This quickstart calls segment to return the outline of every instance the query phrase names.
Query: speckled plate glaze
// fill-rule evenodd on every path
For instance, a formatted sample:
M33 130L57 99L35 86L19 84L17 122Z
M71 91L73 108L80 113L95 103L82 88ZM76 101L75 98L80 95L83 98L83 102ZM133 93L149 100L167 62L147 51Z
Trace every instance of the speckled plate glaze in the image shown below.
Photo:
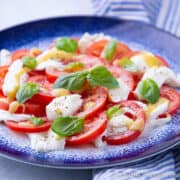
M180 40L174 36L168 34L149 25L133 21L124 21L110 18L100 17L56 17L58 18L53 18L35 21L15 26L0 32L0 49L6 48L12 51L19 48L23 48L38 47L44 49L48 46L50 42L59 36L81 36L84 32L95 33L102 32L120 40L128 44L131 48L151 51L152 53L159 54L167 59L171 66L176 72L180 70L180 49ZM169 123L159 128L153 129L149 134L147 128L145 131L137 140L127 145L115 146L109 146L105 148L99 149L89 146L74 148L69 148L63 151L58 151L45 153L33 151L29 146L29 142L26 136L12 132L3 125L0 125L0 154L8 158L35 165L58 168L81 169L104 167L130 163L147 158L151 157L174 147L180 143L180 110L172 119Z

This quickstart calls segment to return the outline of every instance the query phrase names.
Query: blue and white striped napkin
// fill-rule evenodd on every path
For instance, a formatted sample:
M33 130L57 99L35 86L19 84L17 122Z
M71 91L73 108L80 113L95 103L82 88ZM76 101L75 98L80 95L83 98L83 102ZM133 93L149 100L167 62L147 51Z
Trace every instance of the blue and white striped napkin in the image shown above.
M103 15L117 17L124 19L142 21L151 24L155 25L157 27L176 35L176 36L180 36L180 0L92 0L93 5L95 14L99 15ZM98 169L93 171L93 180L176 180L174 179L180 180L180 149L176 149L170 152L160 155L149 160L146 160L130 166L119 166L111 168L105 169Z

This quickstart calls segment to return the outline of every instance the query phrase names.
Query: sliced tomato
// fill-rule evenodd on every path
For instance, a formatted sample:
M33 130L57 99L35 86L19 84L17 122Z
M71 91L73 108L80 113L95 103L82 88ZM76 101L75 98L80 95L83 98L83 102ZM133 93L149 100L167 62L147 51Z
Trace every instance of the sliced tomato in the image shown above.
M167 98L170 102L169 101L168 113L172 114L176 112L180 107L180 94L174 89L167 86L162 86L164 87L161 87L160 91L160 95L163 97Z
M101 134L103 133L106 128L107 120L106 114L104 113L100 113L100 114L93 118L94 119L85 120L84 129L82 133L75 135L72 136L66 139L66 144L70 146L77 145L81 145L86 144L91 142L95 139Z
M40 103L42 102L38 102L38 104L36 104L29 102L27 102L22 105L24 106L19 106L19 107L16 112L17 113L21 113L33 115L39 117L45 116L46 112L45 111L45 106L41 104Z
M158 55L155 56L160 60L160 61L163 66L169 67L169 65L167 61L165 59Z
M46 72L46 76L49 82L53 83L57 80L56 79L62 76L67 74L68 73L61 70L54 68L50 68L46 69L46 70L45 74Z
M83 101L83 105L81 111L81 112L77 115L82 117L89 118L95 116L104 108L107 100L107 93L105 89L100 87L98 87L90 90L86 90L82 95ZM87 105L91 103L90 107L88 109Z
M8 71L9 66L0 66L0 96L3 96L2 88L3 82L4 84L4 79Z
M44 123L42 125L38 126L33 125L31 121L29 120L25 120L20 122L12 121L14 120L9 120L5 121L5 125L6 124L8 128L12 129L14 131L25 133L29 133L42 132L46 131L50 128L51 124L51 123L44 118Z
M8 110L9 109L9 105L7 101L6 103L6 98L4 97L3 96L0 100L0 110Z
M17 50L12 53L11 60L14 61L18 59L20 59L24 57L25 56L29 56L30 54L30 50L28 49L20 49L18 50Z
M114 66L110 66L109 69L116 78L120 78L129 86L130 90L133 90L135 86L135 82L132 74L129 72L119 67Z
M95 56L100 57L103 50L106 45L109 41L107 40L100 40L95 42L86 49L86 54ZM127 46L124 44L120 42L118 42L117 45L115 54L113 59L118 59L123 57L127 54L131 52L131 51L128 46Z
M37 94L33 96L29 101L28 99L28 102L36 104L36 103L39 104L46 105L50 103L54 97L51 93L52 92L50 92L52 88L52 84L47 81L46 77L42 75L37 75L39 76L33 76L28 78L27 81L28 82L33 82L39 84L40 88L41 91Z
M115 133L111 135L104 136L103 139L103 140L107 142L108 144L113 145L125 144L130 142L134 140L141 134L141 130L129 130L119 133ZM146 118L145 113L141 107L134 102L130 101L125 101L121 103L120 102L120 107L125 107L130 108L134 113L132 114L128 114L130 113L126 114L135 121L139 119L143 120L145 125ZM144 125L143 127L140 128L144 128Z

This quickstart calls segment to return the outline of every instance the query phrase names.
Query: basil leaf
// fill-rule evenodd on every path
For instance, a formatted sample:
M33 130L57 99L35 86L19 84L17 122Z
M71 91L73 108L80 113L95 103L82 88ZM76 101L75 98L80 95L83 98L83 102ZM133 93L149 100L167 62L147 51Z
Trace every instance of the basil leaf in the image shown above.
M138 69L135 63L128 58L124 58L120 60L119 63L120 66L128 71L135 72L139 71L138 70Z
M101 86L106 87L110 89L117 88L119 87L119 83L118 82L113 76L111 73L111 72L108 71L106 67L102 66L98 66L94 68L89 72L88 76L87 74L87 79L90 85L93 86Z
M37 62L35 58L28 56L27 56L23 58L22 63L23 61L23 66L28 67L30 69L35 69L37 65Z
M109 108L108 109L106 112L106 114L108 118L109 119L110 119L114 116L118 114L122 114L123 112L122 108L121 110L119 106L120 105L116 105L114 106L113 106Z
M84 119L78 117L72 116L67 116L65 117L60 117L58 118L53 122L51 127L53 131L57 134L61 136L66 136L64 137L68 136L75 135L73 134L78 133L82 131L84 127Z
M80 62L73 62L71 63L70 63L64 67L64 70L67 71L77 71L82 70L82 69L84 66L84 64Z
M38 85L34 83L26 83L22 85L19 89L16 95L16 99L17 99L19 103L23 103L29 99L34 95L38 93L40 90L40 89L39 85Z
M76 41L72 39L68 38L62 38L58 39L55 43L55 45L58 50L62 50L68 52L73 53L77 51L78 45Z
M154 80L150 79L146 79L142 81L141 81L139 85L138 84L138 89L141 95L144 99L150 103L154 104L155 103L158 101L160 95L160 91L158 86Z
M39 126L43 124L44 122L43 118L31 117L30 119L35 126Z
M70 90L80 90L82 88L86 78L87 72L85 71L80 71L82 72L78 72L65 75L61 77L56 80L54 85L53 87L54 89L59 88L64 88Z
M111 60L112 59L114 55L116 50L117 42L115 40L111 40L113 41L108 42L105 47L103 51L103 57L107 60Z

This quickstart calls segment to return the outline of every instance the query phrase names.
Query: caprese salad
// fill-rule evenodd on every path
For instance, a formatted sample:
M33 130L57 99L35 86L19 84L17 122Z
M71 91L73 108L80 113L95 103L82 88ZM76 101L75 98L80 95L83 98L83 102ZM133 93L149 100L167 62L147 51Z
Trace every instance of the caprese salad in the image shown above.
M55 40L47 49L43 51L37 48L27 49L20 49L13 52L3 49L0 52L0 121L13 131L27 134L30 140L31 148L38 151L47 151L62 150L66 147L71 146L77 146L87 144L93 144L97 147L104 147L108 145L119 145L129 143L136 140L143 132L144 128L149 124L154 124L160 126L170 121L172 115L180 108L180 96L175 88L180 87L180 78L179 74L175 74L169 66L166 60L159 56L145 51L134 51L123 43L101 33L92 35L86 33L80 38L62 37Z

